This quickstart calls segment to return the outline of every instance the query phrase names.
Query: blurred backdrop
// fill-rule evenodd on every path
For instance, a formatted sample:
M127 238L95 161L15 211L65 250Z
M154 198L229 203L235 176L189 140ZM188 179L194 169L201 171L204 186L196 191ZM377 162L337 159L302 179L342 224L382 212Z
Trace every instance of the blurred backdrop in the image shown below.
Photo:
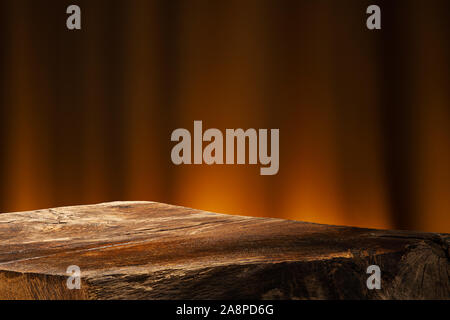
M449 77L450 2L446 0L369 1L359 0L299 0L295 1L279 0L162 0L158 1L124 0L0 0L0 212L4 212L117 200L151 200L225 213L285 218L332 224L450 232L450 104ZM204 128L280 128L280 170L277 176L259 176L259 166L175 166L170 162L171 132L180 127L192 129L194 120L203 120ZM365 28L366 7L377 3L382 9L382 31L370 31ZM66 6L77 3L82 9L82 31L66 30Z

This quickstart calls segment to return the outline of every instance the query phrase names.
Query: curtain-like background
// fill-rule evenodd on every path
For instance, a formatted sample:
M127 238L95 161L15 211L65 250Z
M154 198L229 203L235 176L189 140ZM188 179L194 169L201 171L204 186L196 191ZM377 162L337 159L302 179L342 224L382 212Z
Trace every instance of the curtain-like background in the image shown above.
M0 0L0 212L118 200L151 200L234 214L277 217L333 224L450 232L450 78L449 74L450 2L446 0L371 1L355 0L293 0L162 0L158 1L124 0ZM194 120L203 120L204 128L280 128L280 170L277 176L259 176L259 166L175 166L170 161L171 131L181 127L192 130ZM365 28L366 9L372 3L382 7L382 31L370 31ZM77 3L82 9L82 31L66 30L66 6Z

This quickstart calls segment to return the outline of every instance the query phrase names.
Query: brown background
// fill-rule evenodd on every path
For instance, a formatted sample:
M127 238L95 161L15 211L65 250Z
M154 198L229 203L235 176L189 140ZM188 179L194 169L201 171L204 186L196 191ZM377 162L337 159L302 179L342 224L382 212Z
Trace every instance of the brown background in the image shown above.
M228 213L286 218L335 224L450 232L450 164L449 23L450 1L371 1L189 0L134 1L104 0L100 1L0 0L0 212L23 210L115 200L151 200ZM280 128L280 173L275 176L259 176L259 166L174 166L170 159L170 133L179 126L192 130L193 120L203 120L204 128ZM382 31L368 31L365 26L367 5L375 3L382 7ZM82 7L82 31L67 31L65 9L71 3Z

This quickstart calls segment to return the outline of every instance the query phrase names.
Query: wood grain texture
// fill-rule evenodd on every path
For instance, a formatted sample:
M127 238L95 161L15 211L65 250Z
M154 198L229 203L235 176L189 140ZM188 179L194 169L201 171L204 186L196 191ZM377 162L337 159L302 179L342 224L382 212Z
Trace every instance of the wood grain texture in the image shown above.
M0 214L0 299L450 299L450 268L449 251L450 235L397 231L376 230L324 225L284 220L225 215L152 202L115 202L102 204L59 208L26 212ZM368 290L366 268L372 264L380 266L382 273L382 290ZM80 266L82 273L82 290L70 290L66 287L67 269L71 265Z

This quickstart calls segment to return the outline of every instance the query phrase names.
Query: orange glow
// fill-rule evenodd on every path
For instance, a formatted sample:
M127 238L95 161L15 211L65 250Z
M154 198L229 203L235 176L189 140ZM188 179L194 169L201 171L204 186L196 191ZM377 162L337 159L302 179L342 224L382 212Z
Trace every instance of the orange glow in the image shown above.
M419 0L411 0L411 5L385 18L395 32L371 35L361 26L360 13L366 10L359 2L342 6L333 0L285 2L229 1L160 2L143 0L117 1L109 5L96 1L84 2L86 26L78 33L66 33L56 12L65 12L64 3L53 11L32 1L5 0L1 3L0 19L6 27L0 29L4 51L0 52L0 148L0 210L5 212L118 200L143 200L163 202L223 213L302 220L320 223L377 228L402 228L438 232L450 232L450 106L448 63L448 30L438 21L445 21L448 2L425 4ZM276 176L259 176L259 165L209 166L205 165L175 166L170 161L170 133L177 128L192 129L193 120L202 120L205 128L280 128L280 170Z

